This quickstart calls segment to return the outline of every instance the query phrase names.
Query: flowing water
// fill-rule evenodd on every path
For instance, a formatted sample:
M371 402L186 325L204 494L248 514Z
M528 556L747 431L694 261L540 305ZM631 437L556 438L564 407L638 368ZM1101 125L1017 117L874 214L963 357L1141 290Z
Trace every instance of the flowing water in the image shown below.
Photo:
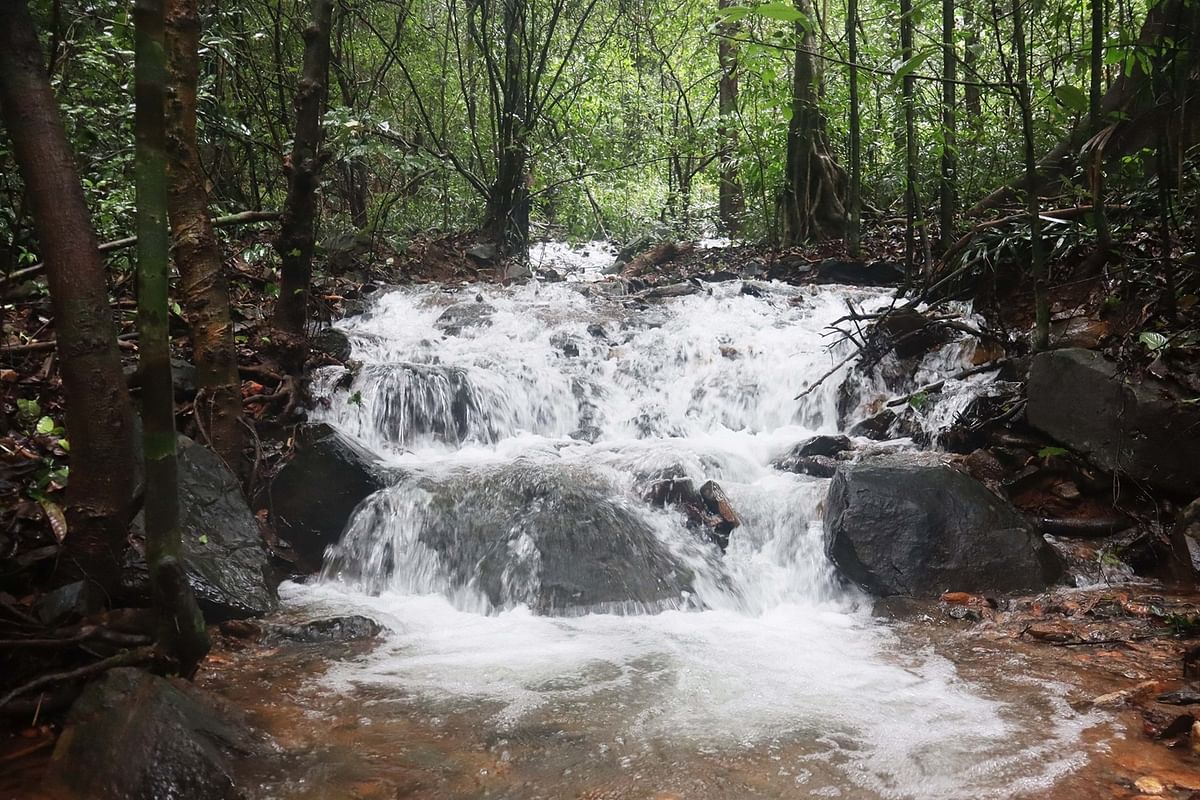
M446 779L429 797L960 798L1040 796L1081 763L1075 745L1100 718L1071 710L1061 684L1029 678L1015 661L985 680L970 655L956 659L871 617L868 600L840 583L824 555L821 507L829 481L777 471L771 461L812 434L838 432L841 370L799 401L797 396L851 352L827 328L853 306L869 311L893 302L884 290L719 283L687 296L646 304L624 296L595 269L604 255L565 264L568 282L517 286L412 287L386 292L367 313L342 322L362 366L353 376L335 368L319 376L320 417L358 438L394 468L397 483L362 504L319 582L283 587L288 604L307 613L368 613L390 628L383 642L308 679L308 691L343 704L364 737L403 723L470 742L494 756L465 786ZM645 502L646 487L667 479L718 482L741 519L724 553L686 525L683 512ZM974 343L968 338L927 357L914 382L950 375L969 363ZM322 796L319 776L305 782L276 783L263 796ZM868 385L840 401L851 420L885 390ZM947 404L962 404L982 377L947 386ZM407 746L375 744L376 761L412 757Z

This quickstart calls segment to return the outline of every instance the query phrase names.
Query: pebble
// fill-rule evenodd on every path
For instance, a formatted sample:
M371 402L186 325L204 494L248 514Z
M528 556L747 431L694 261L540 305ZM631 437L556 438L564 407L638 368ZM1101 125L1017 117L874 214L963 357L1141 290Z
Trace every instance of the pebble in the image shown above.
M1165 787L1163 783L1154 777L1146 776L1135 780L1135 787L1139 791L1146 795L1161 795L1165 791Z

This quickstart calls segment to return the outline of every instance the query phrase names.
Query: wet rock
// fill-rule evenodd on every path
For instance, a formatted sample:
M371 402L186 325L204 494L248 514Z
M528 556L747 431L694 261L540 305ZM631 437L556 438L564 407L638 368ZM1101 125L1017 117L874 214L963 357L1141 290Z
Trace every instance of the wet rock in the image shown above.
M841 467L832 482L825 510L826 553L845 577L875 594L935 597L949 589L979 593L1009 593L1044 589L1061 575L1061 564L1037 531L1008 504L968 476L942 464L910 463L899 457L877 457Z
M556 283L565 281L565 277L558 271L552 268L543 268L537 271L537 274L539 278L549 283Z
M190 362L183 358L173 357L170 358L173 390L176 400L185 401L194 397L196 392L196 367ZM141 373L139 364L133 364L124 368L124 374L129 388L141 388Z
M476 302L456 303L445 309L441 315L432 324L448 336L457 336L462 334L464 330L489 326L493 325L491 317L495 314L495 307L485 302Z
M608 334L603 324L597 323L592 323L587 326L587 333L596 338L603 339L607 339Z
M470 247L465 251L467 256L481 265L487 265L495 262L498 257L498 250L494 243L487 242L477 242Z
M698 293L700 291L699 287L692 283L679 283L675 284L653 288L645 292L642 296L648 300L657 300L681 297Z
M77 581L59 587L40 596L34 604L32 610L37 619L48 626L57 626L76 621L84 617L100 611L107 605L107 599L99 587L91 581Z
M1193 496L1200 494L1200 471L1194 468L1200 452L1200 407L1182 401L1166 385L1151 378L1140 380L1119 374L1117 365L1093 350L1071 349L1041 353L1034 358L1029 378L1027 416L1030 424L1108 471L1121 473L1167 491Z
M210 622L265 614L277 607L276 584L257 521L243 496L239 480L211 450L180 436L178 454L179 505L184 569L201 610ZM132 524L135 546L128 554L122 588L133 597L144 599L149 597L148 574L141 543L144 539L144 521L140 513Z
M773 463L774 468L786 471L799 472L796 466L801 460L813 457L833 457L852 448L852 444L849 438L843 435L818 435L805 440L792 447L786 454L776 459Z
M583 426L567 434L573 440L586 442L592 444L598 441L602 437L602 432L597 426Z
M723 552L727 549L730 533L740 525L740 520L723 490L715 481L707 481L697 491L692 480L681 475L671 477L664 472L647 484L641 493L644 500L656 508L673 508L685 516L688 528L699 533Z
M72 707L56 747L45 783L54 797L94 800L131 800L143 798L170 798L174 800L240 800L246 796L236 784L233 759L261 753L263 749L229 710L216 708L215 701L185 681L164 679L132 668L113 669L88 687Z
M268 495L271 521L279 535L287 541L310 567L319 566L326 547L337 543L354 509L367 497L392 482L375 455L329 425L307 425L297 433L296 453L271 482Z
M359 614L313 620L296 624L268 621L255 622L236 620L222 623L220 627L222 633L233 638L251 640L267 644L293 643L298 644L334 644L373 639L387 629L374 620Z
M1143 731L1147 736L1160 739L1171 738L1190 733L1193 724L1196 720L1196 706L1188 706L1170 705L1162 703L1150 703L1139 709L1143 719Z
M816 268L816 282L823 284L839 284L861 286L892 286L897 285L904 279L903 266L887 261L878 261L867 263L860 261L835 259L831 258L821 262Z
M495 609L527 603L536 613L554 615L652 610L683 605L691 584L691 573L661 540L651 515L620 497L619 490L587 467L518 462L421 480L377 495L364 505L333 558L330 571L373 587L388 586L396 570L425 570L422 560L436 554L427 567L448 585L438 591L481 593ZM419 517L410 522L416 538L411 544L390 554L382 571L372 566L377 531L406 510L414 492L421 498Z
M350 359L352 352L352 346L347 334L340 329L329 327L321 330L310 339L310 346L314 352L326 355L338 361L344 362Z
M787 460L786 466L780 467L777 463L777 467L791 472L821 478L831 478L836 472L840 462L831 457L818 455L802 457Z
M1193 685L1174 691L1160 694L1157 698L1157 702L1169 705L1200 705L1200 685Z

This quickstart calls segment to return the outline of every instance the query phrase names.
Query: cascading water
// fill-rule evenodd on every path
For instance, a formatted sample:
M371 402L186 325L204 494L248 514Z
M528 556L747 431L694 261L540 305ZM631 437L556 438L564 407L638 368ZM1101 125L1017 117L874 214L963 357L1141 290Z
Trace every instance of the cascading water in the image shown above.
M1046 784L1073 764L1051 756L1094 720L1072 713L1052 686L1026 686L1025 706L989 698L987 690L964 683L946 659L907 651L902 636L872 620L857 592L840 585L823 553L821 506L829 481L777 471L770 462L808 435L838 431L839 374L799 401L794 398L848 354L826 330L853 303L868 310L891 303L888 293L836 287L802 288L729 282L650 305L622 296L586 263L570 282L512 287L404 288L385 294L366 314L341 322L362 365L352 377L335 368L318 377L319 417L356 436L396 468L397 483L360 505L318 584L286 588L291 601L315 607L367 609L392 629L391 639L370 655L335 668L326 680L342 691L391 686L432 715L469 708L500 735L537 723L584 733L591 763L629 771L630 797L642 797L681 752L771 751L781 797L1010 797ZM647 503L647 487L664 480L717 481L740 518L724 553L687 526L684 512ZM916 380L946 376L968 364L973 343L963 340L930 356ZM522 796L569 797L564 788L543 787Z

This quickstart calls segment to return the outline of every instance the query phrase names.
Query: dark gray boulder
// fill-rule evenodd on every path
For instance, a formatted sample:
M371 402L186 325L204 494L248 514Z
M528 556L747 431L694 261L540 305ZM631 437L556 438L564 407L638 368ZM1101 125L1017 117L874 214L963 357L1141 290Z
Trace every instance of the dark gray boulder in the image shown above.
M96 800L138 800L157 798L176 800L240 800L246 795L238 788L233 765L238 758L261 754L265 749L227 709L217 710L216 701L182 680L169 680L132 668L113 669L88 686L72 707L47 772L46 788L56 797Z
M495 307L485 302L477 301L457 303L446 308L444 312L433 322L434 326L449 336L460 336L464 330L489 326L493 325L491 317L495 314Z
M817 435L801 442L792 447L788 452L775 459L773 465L776 469L793 472L806 472L802 467L811 466L813 457L831 458L852 448L851 440L846 435Z
M1118 366L1097 352L1078 348L1041 353L1033 359L1027 389L1027 420L1034 427L1108 471L1123 474L1163 490L1191 498L1200 493L1200 406L1184 402L1165 384L1151 378L1136 380L1119 374Z
M967 475L940 463L909 463L897 457L880 457L841 467L832 481L825 511L826 553L844 576L873 594L935 597L948 590L982 593L1012 593L1042 590L1060 577L1062 565L1036 529L1006 502Z
M201 609L209 622L263 615L275 609L278 603L269 555L265 548L257 521L244 498L239 480L213 451L180 436L178 454L180 518L184 570ZM143 518L140 514L132 524L135 546L128 555L123 582L126 590L140 599L148 599L148 576L141 542L144 538Z
M271 521L280 537L287 541L310 569L319 567L327 547L337 543L354 510L364 499L393 482L376 456L353 440L327 424L303 426L297 434L295 455L278 473L269 486L267 500Z
M363 583L369 591L393 587L396 573L438 573L443 584L432 590L480 592L497 610L525 603L537 613L551 615L652 610L680 606L690 588L691 574L659 537L650 510L621 497L614 487L587 468L520 461L511 464L422 479L379 493L363 506L327 567L327 573ZM393 532L397 517L406 520L403 541L397 542Z
M348 336L344 331L336 328L329 327L321 330L312 336L310 342L313 352L325 355L342 362L349 360L352 354L352 345Z

